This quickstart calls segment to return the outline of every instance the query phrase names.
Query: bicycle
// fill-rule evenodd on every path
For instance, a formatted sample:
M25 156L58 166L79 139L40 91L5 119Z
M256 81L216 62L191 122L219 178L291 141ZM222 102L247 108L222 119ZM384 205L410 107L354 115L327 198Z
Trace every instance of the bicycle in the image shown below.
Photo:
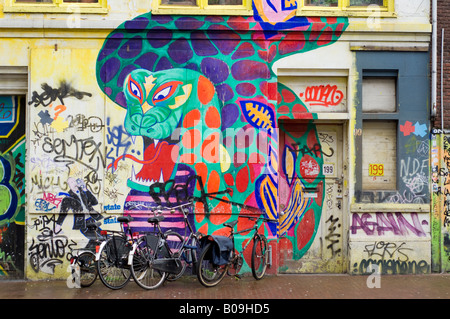
M234 270L234 275L238 274L243 264L243 253L252 241L253 243L251 262L251 268L253 277L257 280L262 279L266 271L268 259L267 248L268 243L266 237L262 234L257 233L259 228L263 222L269 222L276 223L277 221L265 217L243 216L238 217L248 218L253 221L256 220L254 226L250 228L237 231L234 231L234 227L238 222L238 220L222 224L231 229L230 236L220 236L231 241L231 249L225 261L219 264L214 258L216 244L214 242L215 238L209 235L205 237L205 243L197 264L197 277L200 283L206 287L211 287L215 286L222 281L226 274L233 275L230 270ZM235 244L234 235L248 232L252 232L251 236L252 240L249 240L244 246L241 252L234 250Z
M95 259L95 251L94 247L92 248L85 248L75 249L71 251L77 254L70 256L70 265L72 269L72 278L76 280L73 283L79 284L80 287L89 287L94 283L98 276L97 265ZM98 247L105 238L99 238L97 231L102 223L100 222L95 222L95 223L87 225L87 228L95 232L96 239L94 240L95 247ZM101 231L101 235L103 235L103 231ZM79 283L75 282L79 279Z
M165 280L172 281L176 280L184 274L188 265L195 265L197 260L197 247L201 233L194 233L193 229L188 220L187 215L189 211L186 207L194 205L192 201L173 207L167 207L172 213L178 209L183 213L185 223L190 232L188 237L185 232L184 238L179 234L171 230L163 232L160 226L160 222L164 220L162 213L162 207L157 208L158 216L150 217L147 221L154 225L155 232L145 232L138 241L134 243L129 259L132 275L137 284L144 289L155 289L162 285Z
M131 277L131 272L128 263L128 258L132 245L135 240L131 231L129 224L134 219L130 216L122 216L117 218L121 226L121 231L107 230L108 236L109 238L101 244L96 256L98 276L105 286L111 289L119 289L124 287L129 281ZM124 231L124 224L128 224L127 232Z
M183 204L170 208L170 213L173 214L178 209L183 215L185 230L184 236L180 236L180 234L170 230L165 233L168 238L168 244L170 247L173 257L177 258L177 262L181 263L182 267L179 273L171 273L165 278L169 281L174 281L180 278L185 272L188 266L192 266L193 271L195 271L198 258L198 249L200 240L204 235L199 232L195 232L191 224L188 219L189 210L189 206L193 207L194 205L192 198L188 203ZM189 230L189 236L187 233Z

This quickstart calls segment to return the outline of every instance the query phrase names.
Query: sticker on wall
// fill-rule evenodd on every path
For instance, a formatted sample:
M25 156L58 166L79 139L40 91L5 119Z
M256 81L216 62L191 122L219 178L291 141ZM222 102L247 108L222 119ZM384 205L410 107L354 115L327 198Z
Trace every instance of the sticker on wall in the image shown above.
M427 133L427 125L425 124L421 124L417 122L413 125L411 121L406 121L404 125L400 125L400 131L403 132L404 136L408 136L411 134L413 134L417 136L424 137Z
M325 163L327 164L323 164L323 174L326 176L334 176L335 174L335 164L333 163Z
M384 176L384 165L382 164L369 164L369 176Z

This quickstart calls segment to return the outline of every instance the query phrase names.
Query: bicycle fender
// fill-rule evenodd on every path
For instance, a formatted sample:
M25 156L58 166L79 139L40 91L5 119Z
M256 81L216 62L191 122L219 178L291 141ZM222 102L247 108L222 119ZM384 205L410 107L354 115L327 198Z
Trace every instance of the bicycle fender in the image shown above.
M102 242L98 250L98 252L96 252L95 257L95 261L99 261L100 255L104 247L109 240L106 240Z
M128 265L132 265L132 263L134 252L135 252L138 245L138 244L136 241L135 244L134 242L131 250L130 250L128 258Z

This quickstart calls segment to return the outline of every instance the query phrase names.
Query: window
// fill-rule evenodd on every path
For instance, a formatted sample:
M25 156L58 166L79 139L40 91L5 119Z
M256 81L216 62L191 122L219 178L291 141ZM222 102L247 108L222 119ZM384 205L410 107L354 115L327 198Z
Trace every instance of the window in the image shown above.
M365 6L374 5L385 6L385 3L383 3L387 1L379 0L350 0L349 6Z
M303 0L303 5L306 6L332 7L365 7L371 5L377 5L381 7L387 7L389 1L383 0Z
M108 13L106 0L6 0L5 3L4 12L22 12L51 13Z
M99 0L66 0L62 1L46 0L16 0L16 3L51 3L55 2L55 4L58 3L98 3Z
M380 112L389 113L396 112L396 78L386 78L368 77L363 80L363 90L362 94L363 100L362 108L363 112L367 113L371 113Z
M363 77L362 88L362 108L364 119L363 118L362 141L362 189L365 191L374 191L397 190L397 131L398 121L396 120L397 112L397 95L396 90L397 76L377 76L377 73L371 74L367 72L370 76ZM371 116L383 116L383 120L370 119Z
M374 14L374 10L380 13L380 15L388 15L392 16L394 11L394 0L296 0L277 0L282 2L278 5L285 10L296 10L297 15L322 15L325 13L331 15L356 15L369 16ZM152 12L156 14L206 14L253 15L252 6L252 0L153 0L153 8ZM277 7L270 2L268 6L263 5L264 0L254 0L254 7L258 10L273 10L278 11ZM265 14L268 12L260 12L260 14Z
M396 190L397 186L396 180L397 146L397 121L371 121L367 120L363 122L362 145L362 184L363 190Z
M298 0L300 7L299 13L303 15L312 14L323 15L325 10L326 14L334 15L346 15L369 16L373 16L375 13L381 16L394 16L394 0Z
M220 5L231 6L229 5L238 6L242 6L244 1L245 0L209 0L202 4L203 6L208 5L206 6L216 5ZM196 0L161 0L161 5L183 5L196 6Z
M338 5L338 0L304 0L304 5L307 6L312 6L329 7L337 7Z
M252 6L252 0L153 0L153 6L152 13L158 14L159 13L174 14L172 13L181 14L209 14L232 15L253 15Z

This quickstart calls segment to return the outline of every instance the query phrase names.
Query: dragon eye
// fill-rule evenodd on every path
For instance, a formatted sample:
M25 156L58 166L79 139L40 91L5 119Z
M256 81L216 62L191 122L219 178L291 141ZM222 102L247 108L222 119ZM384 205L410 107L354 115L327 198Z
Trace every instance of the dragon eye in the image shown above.
M160 91L155 94L154 99L156 101L162 100L168 96L172 89L172 87L167 87Z
M179 84L182 84L182 82L176 81L172 81L170 82L165 84L158 88L154 95L153 96L153 102L156 103L164 101L168 99L175 93L177 88Z
M133 79L131 77L129 78L128 89L130 94L139 100L142 105L143 102L143 95L142 90L138 82L137 82Z

